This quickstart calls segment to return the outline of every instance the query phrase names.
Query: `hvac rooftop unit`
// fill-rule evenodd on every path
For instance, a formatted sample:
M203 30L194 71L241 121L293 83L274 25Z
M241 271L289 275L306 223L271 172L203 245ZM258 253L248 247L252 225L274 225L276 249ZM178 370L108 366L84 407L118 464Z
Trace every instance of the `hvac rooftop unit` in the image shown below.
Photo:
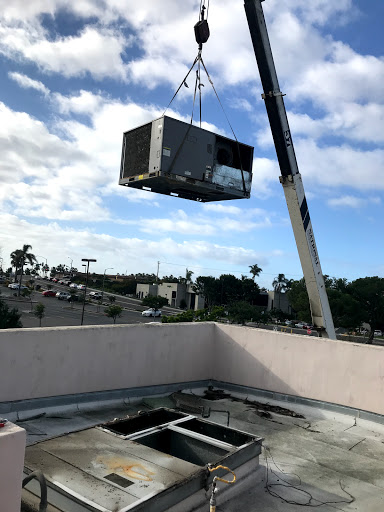
M249 198L252 178L253 147L249 146L181 121L164 116L149 123L124 133L119 184L126 186L203 202L245 198Z

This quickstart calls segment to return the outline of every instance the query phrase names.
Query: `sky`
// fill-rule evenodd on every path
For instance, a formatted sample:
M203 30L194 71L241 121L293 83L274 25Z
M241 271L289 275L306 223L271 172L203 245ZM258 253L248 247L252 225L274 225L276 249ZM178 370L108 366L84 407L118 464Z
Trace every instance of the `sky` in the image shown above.
M185 275L186 267L198 275L249 275L249 266L257 263L263 270L257 283L270 289L276 275L283 272L289 280L303 277L282 187L279 182L279 172L242 0L210 0L208 19L211 35L203 50L203 58L238 140L254 147L252 198L202 204L118 185L123 132L160 117L198 53L193 28L198 18L200 0L32 0L0 0L0 254L7 269L11 252L29 243L39 262L53 266L64 264L81 268L81 258L94 258L90 271L113 273L155 273L160 260L160 275ZM304 185L323 273L350 280L373 275L384 277L384 193L384 66L382 26L384 2L377 0L265 0L263 7L280 85L283 93L297 158ZM206 78L203 74L202 126L232 138L230 127ZM191 75L166 114L188 122L192 111L194 79Z

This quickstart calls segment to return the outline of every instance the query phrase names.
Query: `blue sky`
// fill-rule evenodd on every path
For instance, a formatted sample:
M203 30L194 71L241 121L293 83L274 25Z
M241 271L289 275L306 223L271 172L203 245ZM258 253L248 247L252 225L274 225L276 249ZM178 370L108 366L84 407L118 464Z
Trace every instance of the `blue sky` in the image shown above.
M252 199L203 204L118 186L122 132L160 117L197 53L193 30L200 2L196 0L108 0L36 0L32 2L0 0L0 146L1 150L0 169L0 255L8 267L10 252L26 243L50 265L73 262L79 268L83 257L98 259L92 268L102 273L108 266L120 273L155 272L160 260L160 275L184 275L186 267L202 275L226 273L247 274L250 265L257 263L263 270L258 283L269 288L278 272L297 279L303 276L279 177L279 171L261 92L261 86L241 0L210 0L209 19L211 34L202 54L239 140L255 147ZM384 4L381 0L266 0L263 5L281 89L284 93L297 159L304 184L324 274L351 279L372 275L384 276L383 196L384 182L384 69L382 24ZM203 76L203 127L231 136L230 129L206 80ZM193 78L189 79L190 89L183 88L167 114L188 121L192 104Z

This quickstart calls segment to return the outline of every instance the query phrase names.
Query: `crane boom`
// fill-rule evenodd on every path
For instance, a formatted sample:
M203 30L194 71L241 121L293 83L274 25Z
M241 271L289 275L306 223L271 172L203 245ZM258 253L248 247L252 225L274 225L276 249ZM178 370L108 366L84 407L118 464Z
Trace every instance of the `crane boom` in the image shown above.
M261 2L265 0L244 0L244 5L263 90L262 98L264 98L281 173L280 180L283 187L304 276L308 294L313 324L319 331L321 336L336 339L334 326L315 240L302 180L298 167L282 93L280 90Z

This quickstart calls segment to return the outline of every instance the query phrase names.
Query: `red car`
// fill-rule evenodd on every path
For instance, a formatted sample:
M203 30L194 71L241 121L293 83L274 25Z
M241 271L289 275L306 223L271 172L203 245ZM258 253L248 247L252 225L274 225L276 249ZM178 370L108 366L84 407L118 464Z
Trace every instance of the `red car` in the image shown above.
M56 292L53 290L47 290L42 293L43 296L54 297L56 296Z

